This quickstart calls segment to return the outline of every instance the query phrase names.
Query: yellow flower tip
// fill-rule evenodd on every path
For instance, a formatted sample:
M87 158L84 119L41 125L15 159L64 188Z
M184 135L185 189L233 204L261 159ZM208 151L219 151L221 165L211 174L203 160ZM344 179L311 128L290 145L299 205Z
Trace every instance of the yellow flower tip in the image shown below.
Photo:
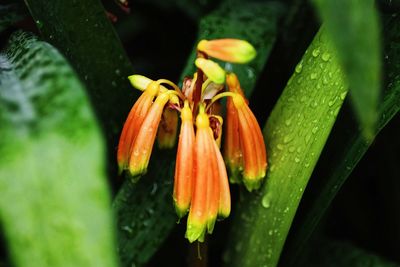
M200 129L209 128L209 120L208 115L204 113L201 113L197 115L196 121L196 125L197 129Z
M232 98L234 105L237 109L239 109L245 105L247 105L245 99L239 94L235 94Z
M252 192L253 190L257 190L261 187L263 180L263 178L253 179L246 178L244 175L243 180L243 182L246 188L249 192Z
M192 122L193 118L192 117L192 112L190 108L187 99L184 104L184 106L181 111L181 117L182 121L188 121Z
M189 205L185 205L183 206L178 204L176 200L174 198L174 205L176 213L179 219L183 218L188 212L189 208Z
M212 233L214 229L215 223L217 219L217 216L211 216L213 217L209 217L207 223L207 230L208 234L212 234Z
M128 78L130 82L133 87L139 90L144 91L147 87L152 81L152 80L142 75L135 75L137 74L128 76Z
M207 227L207 223L200 223L190 222L188 219L188 222L185 237L190 241L188 242L192 243L195 241L204 242L205 235Z
M215 58L225 61L235 63L246 63L252 60L257 55L255 48L248 42L244 40L227 38L228 39L217 39L208 41L206 40L201 40L197 47L198 50L205 53L209 56Z
M202 58L197 58L195 61L196 68L197 67L202 70L211 81L217 84L223 84L225 81L225 76L226 74L224 70L216 63L214 61Z
M226 82L229 88L235 88L239 86L240 86L239 81L236 75L237 74L232 73L228 73L226 76Z

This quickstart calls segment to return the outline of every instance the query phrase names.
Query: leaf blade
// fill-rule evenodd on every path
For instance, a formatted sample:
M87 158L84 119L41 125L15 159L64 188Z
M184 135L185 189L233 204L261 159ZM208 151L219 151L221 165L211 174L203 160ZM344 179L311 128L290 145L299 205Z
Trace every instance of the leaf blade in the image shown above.
M340 67L336 59L335 52L326 34L320 30L299 64L274 108L264 129L264 135L267 145L270 165L265 184L257 194L246 194L238 205L238 212L240 216L235 218L232 230L232 238L228 248L226 260L229 266L276 266L293 218L305 188L339 111L348 90Z
M350 0L337 1L335 0L314 0L315 5L323 21L327 31L336 47L339 59L345 71L349 84L353 107L356 114L363 129L363 133L366 140L372 140L373 138L378 117L378 105L380 97L381 75L381 59L379 25L378 16L374 6L374 1L370 0L366 1ZM368 30L368 34L364 33Z
M116 266L111 214L109 207L109 195L105 181L104 156L104 148L99 130L81 84L67 62L52 46L20 31L11 37L8 48L0 54L1 61L0 86L0 152L0 186L1 190L0 209L0 217L10 249L11 258L17 266ZM96 255L102 255L101 259Z

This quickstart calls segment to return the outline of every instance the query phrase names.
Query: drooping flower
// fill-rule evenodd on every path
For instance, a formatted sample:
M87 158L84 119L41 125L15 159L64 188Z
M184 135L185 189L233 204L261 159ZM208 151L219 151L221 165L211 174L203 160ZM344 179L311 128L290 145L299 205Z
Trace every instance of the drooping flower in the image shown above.
M120 172L127 168L129 161L132 147L135 142L137 135L146 116L152 104L154 97L158 94L159 90L159 85L154 82L149 82L146 86L146 88L143 93L139 98L132 108L124 125L121 135L118 147L117 158L118 163Z
M184 106L181 111L181 117L182 123L180 131L177 154L175 169L174 187L173 196L176 212L181 219L188 211L192 196L192 186L194 177L194 173L193 169L194 165L194 152L195 136L192 116L192 112L187 101L185 101Z
M132 147L130 156L129 161L129 171L132 177L146 172L150 157L152 149L155 139L158 127L164 107L170 99L170 95L166 92L159 95L151 106L137 134L136 138Z
M245 41L233 39L219 39L221 40L201 41L198 46L198 57L195 62L198 71L192 76L184 79L182 89L170 81L163 79L155 81L140 75L129 76L132 86L144 92L133 107L123 128L118 149L118 163L121 170L127 170L131 176L136 177L146 172L156 135L160 148L171 148L175 142L175 136L177 132L177 112L180 112L181 122L177 152L173 194L173 201L179 219L188 214L186 237L190 242L203 241L206 233L212 233L217 218L227 218L231 210L231 200L226 163L230 171L230 181L243 182L249 191L259 188L266 171L266 151L261 131L256 119L248 106L236 75L226 72L215 62L208 58L211 57L237 63L247 62L255 56L255 49ZM224 122L221 113L221 104L218 100L223 97L228 97L227 102L224 154L224 159L220 151L220 146ZM228 88L225 92L225 82Z

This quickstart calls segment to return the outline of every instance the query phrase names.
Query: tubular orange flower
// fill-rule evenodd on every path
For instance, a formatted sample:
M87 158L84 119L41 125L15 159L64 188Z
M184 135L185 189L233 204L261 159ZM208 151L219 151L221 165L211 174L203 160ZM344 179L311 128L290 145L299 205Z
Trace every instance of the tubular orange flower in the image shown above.
M170 98L170 94L166 93L161 93L156 99L152 105L141 126L130 152L129 167L129 171L132 177L146 172L151 152L155 139L157 130L161 117L164 107Z
M242 150L244 167L243 174L243 181L247 189L251 191L259 188L266 173L267 163L265 146L261 130L255 117L246 103L244 99L240 94L236 94L232 99L234 105L237 110L239 128L240 140Z
M227 100L226 125L226 133L224 145L224 156L225 160L230 172L230 181L233 183L241 183L241 173L243 169L243 162L242 149L240 143L239 126L237 110L234 106L232 98L229 97ZM236 75L232 73L227 74L226 81L230 92L237 93L244 97L243 91L241 90L239 82Z
M236 63L246 63L252 60L256 55L256 51L252 45L246 41L237 39L225 38L227 39L205 40L201 40L197 47L198 50L204 52L209 56L225 61Z
M158 94L159 90L159 85L154 82L150 82L147 86L146 90L142 94L132 108L124 125L122 131L119 142L117 155L117 159L120 172L125 169L126 169L129 162L130 154L132 147L137 136L139 130L152 104L154 97Z
M209 126L209 120L208 115L204 113L204 107L200 105L200 112L197 116L196 121L196 126L197 128L195 140L195 157L193 194L191 206L187 223L187 227L186 236L191 243L196 240L203 241L206 230L211 233L218 214L220 193L219 192L219 182L218 177L219 173L217 159L218 161L217 155L215 152L215 142L213 138L212 132Z
M267 167L265 147L261 130L254 115L249 108L237 77L233 74L227 74L221 66L208 58L212 57L236 63L242 63L251 60L256 53L252 45L245 41L234 39L222 39L209 41L204 40L199 43L197 56L195 63L198 71L190 77L186 77L181 88L169 80L161 79L155 81L140 75L133 75L128 77L134 87L144 92L134 105L123 128L118 149L118 163L121 171L127 169L131 176L135 177L146 172L156 135L160 148L170 148L175 144L178 120L177 112L181 113L181 124L176 159L173 196L173 200L177 215L180 219L188 213L186 236L190 242L203 241L206 233L212 234L217 218L227 218L231 211L231 200L228 176L224 160L229 168L231 181L242 182L249 191L259 188ZM223 119L220 113L223 102L217 101L224 97L228 97L227 104L224 152L224 159L219 149L222 135Z
M174 184L173 198L176 211L179 217L182 218L187 213L191 201L192 193L193 174L194 148L194 144L195 138L192 115L192 112L187 101L186 100L184 106L181 111L181 119L182 121L178 145L176 162Z
M177 133L178 121L178 116L177 111L170 108L165 108L162 117L158 131L157 136L158 147L161 149L170 149L174 147Z

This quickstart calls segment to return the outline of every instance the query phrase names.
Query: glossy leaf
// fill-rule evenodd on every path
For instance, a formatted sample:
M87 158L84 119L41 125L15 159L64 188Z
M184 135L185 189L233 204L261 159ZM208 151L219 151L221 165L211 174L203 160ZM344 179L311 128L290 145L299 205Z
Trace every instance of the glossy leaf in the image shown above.
M364 141L362 128L349 136L343 146L340 157L332 163L332 171L330 176L326 178L326 183L319 189L317 194L310 209L306 211L304 218L300 222L302 226L297 233L294 234L294 239L288 246L287 260L294 266L297 257L299 256L313 231L319 222L332 201L355 167L365 154L370 146L372 145L372 141ZM400 19L395 16L385 17L385 28L384 26L385 42L386 75L387 85L383 93L383 101L379 108L379 117L376 135L383 129L400 110L400 46L397 41L400 37Z
M10 257L16 266L44 267L49 266L116 266L116 259L109 196L105 178L105 163L103 140L81 83L64 58L50 45L22 32L18 32L12 35L5 50L0 53L0 205L0 219L7 243Z
M119 242L119 251L123 266L129 266L133 264L140 266L147 262L168 235L178 219L174 211L172 200L172 186L174 153L165 151L154 151L150 164L149 171L137 184L132 184L129 180L124 183L114 202L114 209L117 214ZM233 37L245 39L254 45L259 52L259 56L249 65L226 65L238 74L243 86L249 95L255 84L256 78L264 65L275 38L276 27L280 12L276 5L265 3L249 3L239 9L232 9L231 5L225 4L201 20L198 39L206 39L226 37ZM195 55L195 46L192 55L189 59L187 67L182 75L193 74L193 59Z
M380 95L381 79L381 59L379 25L378 16L374 6L375 1L371 0L314 0L328 34L332 39L349 83L353 106L356 113L362 126L364 135L367 140L372 140L374 135L376 124L378 117L378 104Z
M115 159L114 152L124 120L131 107L135 97L139 94L132 89L127 78L134 71L126 55L110 21L107 17L104 9L99 0L90 0L80 1L76 0L64 1L25 0L40 32L45 39L59 49L71 63L86 86L97 114L104 129L108 144L110 158ZM113 167L116 173L116 163Z
M231 235L232 235L225 258L228 266L276 266L287 235L304 190L326 141L347 92L347 86L333 47L325 33L321 30L314 39L301 60L274 108L264 129L264 137L266 141L269 158L269 169L267 173L266 180L260 191L252 194L243 193L243 197L239 204Z

